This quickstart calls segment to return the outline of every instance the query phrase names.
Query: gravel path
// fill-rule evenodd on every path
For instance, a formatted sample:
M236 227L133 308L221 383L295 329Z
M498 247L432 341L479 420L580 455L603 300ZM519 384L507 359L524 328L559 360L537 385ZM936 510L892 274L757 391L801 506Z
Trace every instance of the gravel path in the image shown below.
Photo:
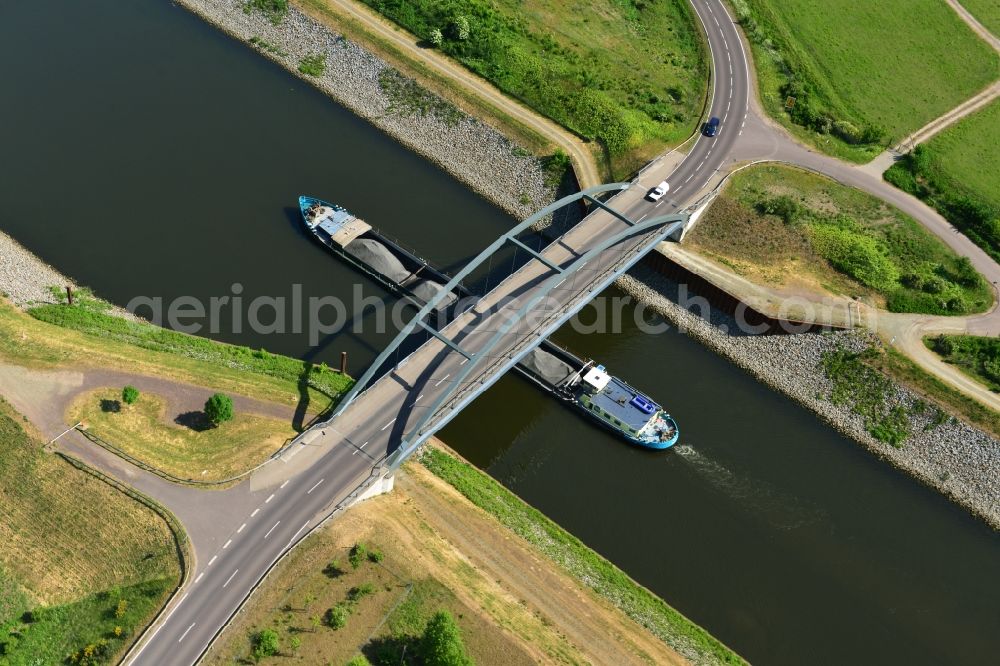
M521 149L495 129L469 116L402 76L381 59L358 45L343 38L291 6L284 20L276 27L258 11L244 12L244 0L178 0L178 2L235 38L248 43L254 40L260 52L298 75L298 64L305 55L318 54L326 55L326 70L320 77L300 76L357 115L365 119L410 149L424 156L512 215L522 219L553 199L554 189L546 185L540 160ZM379 81L384 75L399 77L408 82L402 101L397 96L395 107ZM404 108L418 99L421 105L435 109L423 113Z
M860 443L876 455L946 495L996 529L1000 529L1000 441L963 422L951 419L940 425L932 425L933 409L920 414L909 414L910 409L921 397L898 385L886 403L902 405L908 411L911 434L900 449L879 441L868 433L863 419L846 406L835 405L827 399L834 385L818 366L824 353L841 348L857 352L879 343L878 338L868 332L856 331L816 334L759 336L740 336L727 333L738 329L733 318L715 309L708 321L676 304L677 284L641 265L619 280L619 285L634 297L649 304L668 320L694 338L727 358L766 384L790 397L817 414L837 430Z

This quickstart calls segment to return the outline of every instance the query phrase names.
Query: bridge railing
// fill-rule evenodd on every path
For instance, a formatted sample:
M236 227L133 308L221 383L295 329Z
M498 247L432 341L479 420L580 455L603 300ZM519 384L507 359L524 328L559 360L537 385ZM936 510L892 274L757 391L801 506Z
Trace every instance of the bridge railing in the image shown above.
M390 468L395 469L424 441L452 418L462 408L490 385L544 338L586 304L593 295L607 286L653 247L685 223L687 215L666 215L639 223L603 241L562 272L553 275L534 297L496 331L493 337L475 356L452 381L454 390L443 393L402 439L401 445L390 457ZM551 316L542 321L503 354L499 355L472 380L463 386L463 382L477 367L478 362L484 357L488 357L494 346L508 333L523 320L527 313L570 275L581 269L593 260L633 235L657 227L664 227L657 232L643 236L568 302Z

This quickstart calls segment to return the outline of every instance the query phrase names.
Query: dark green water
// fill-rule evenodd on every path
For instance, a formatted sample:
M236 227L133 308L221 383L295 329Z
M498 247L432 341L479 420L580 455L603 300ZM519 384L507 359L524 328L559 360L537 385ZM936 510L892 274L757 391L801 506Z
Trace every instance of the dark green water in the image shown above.
M809 414L679 333L648 336L628 326L618 335L559 334L560 340L582 355L591 356L667 405L681 425L684 448L656 455L627 447L514 377L505 378L441 433L447 442L756 664L977 664L993 662L1000 646L1000 538L942 498L875 460ZM70 3L47 0L0 8L0 225L39 256L121 305L138 295L211 297L230 294L238 281L245 296L288 296L299 283L305 296L335 295L349 300L357 283L365 296L388 299L385 293L311 244L299 229L294 197L309 192L344 204L441 265L455 266L484 246L513 222L474 194L288 74L166 1ZM369 361L393 333L373 334L368 316L360 333L341 332L310 348L306 334L259 335L234 332L227 321L214 337L333 364L348 350L355 371Z

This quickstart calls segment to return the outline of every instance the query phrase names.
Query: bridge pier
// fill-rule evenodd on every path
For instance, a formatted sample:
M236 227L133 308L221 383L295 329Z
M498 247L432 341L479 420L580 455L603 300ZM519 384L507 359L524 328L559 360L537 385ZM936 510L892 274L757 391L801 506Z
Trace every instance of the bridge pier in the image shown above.
M351 507L374 497L391 492L394 486L394 472L390 472L370 485L364 492L351 502Z

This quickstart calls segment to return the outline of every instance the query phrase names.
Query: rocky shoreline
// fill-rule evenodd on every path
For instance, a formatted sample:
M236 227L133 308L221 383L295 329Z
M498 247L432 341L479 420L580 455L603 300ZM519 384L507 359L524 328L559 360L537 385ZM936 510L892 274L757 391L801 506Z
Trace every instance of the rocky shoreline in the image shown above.
M438 165L470 188L515 217L522 219L553 199L555 189L547 184L541 160L520 147L493 128L434 96L400 74L382 59L290 6L284 19L276 26L260 11L244 11L245 0L176 0L183 6L238 40L251 44L262 54L286 68L410 149ZM298 69L301 58L322 53L326 58L325 72L316 77L301 74ZM393 101L382 85L386 73L406 83ZM424 102L433 98L430 109L416 109L409 102ZM408 101L415 94L422 99Z
M0 230L0 292L14 304L21 307L42 303L56 303L57 299L50 289L54 286L66 286L77 287L74 282L40 259L4 232Z
M922 398L907 388L896 385L886 402L905 408L911 433L900 448L877 440L868 432L864 420L847 405L837 405L828 400L834 385L820 367L823 354L841 349L857 352L881 343L876 336L865 330L815 334L755 336L731 335L726 331L738 330L736 320L716 307L706 319L676 304L677 284L644 266L639 266L619 280L619 285L634 298L648 304L668 321L714 351L722 355L764 383L808 408L841 433L858 442L875 455L945 495L996 529L1000 529L1000 442L991 436L961 421L951 419L936 425L932 413L913 408Z

